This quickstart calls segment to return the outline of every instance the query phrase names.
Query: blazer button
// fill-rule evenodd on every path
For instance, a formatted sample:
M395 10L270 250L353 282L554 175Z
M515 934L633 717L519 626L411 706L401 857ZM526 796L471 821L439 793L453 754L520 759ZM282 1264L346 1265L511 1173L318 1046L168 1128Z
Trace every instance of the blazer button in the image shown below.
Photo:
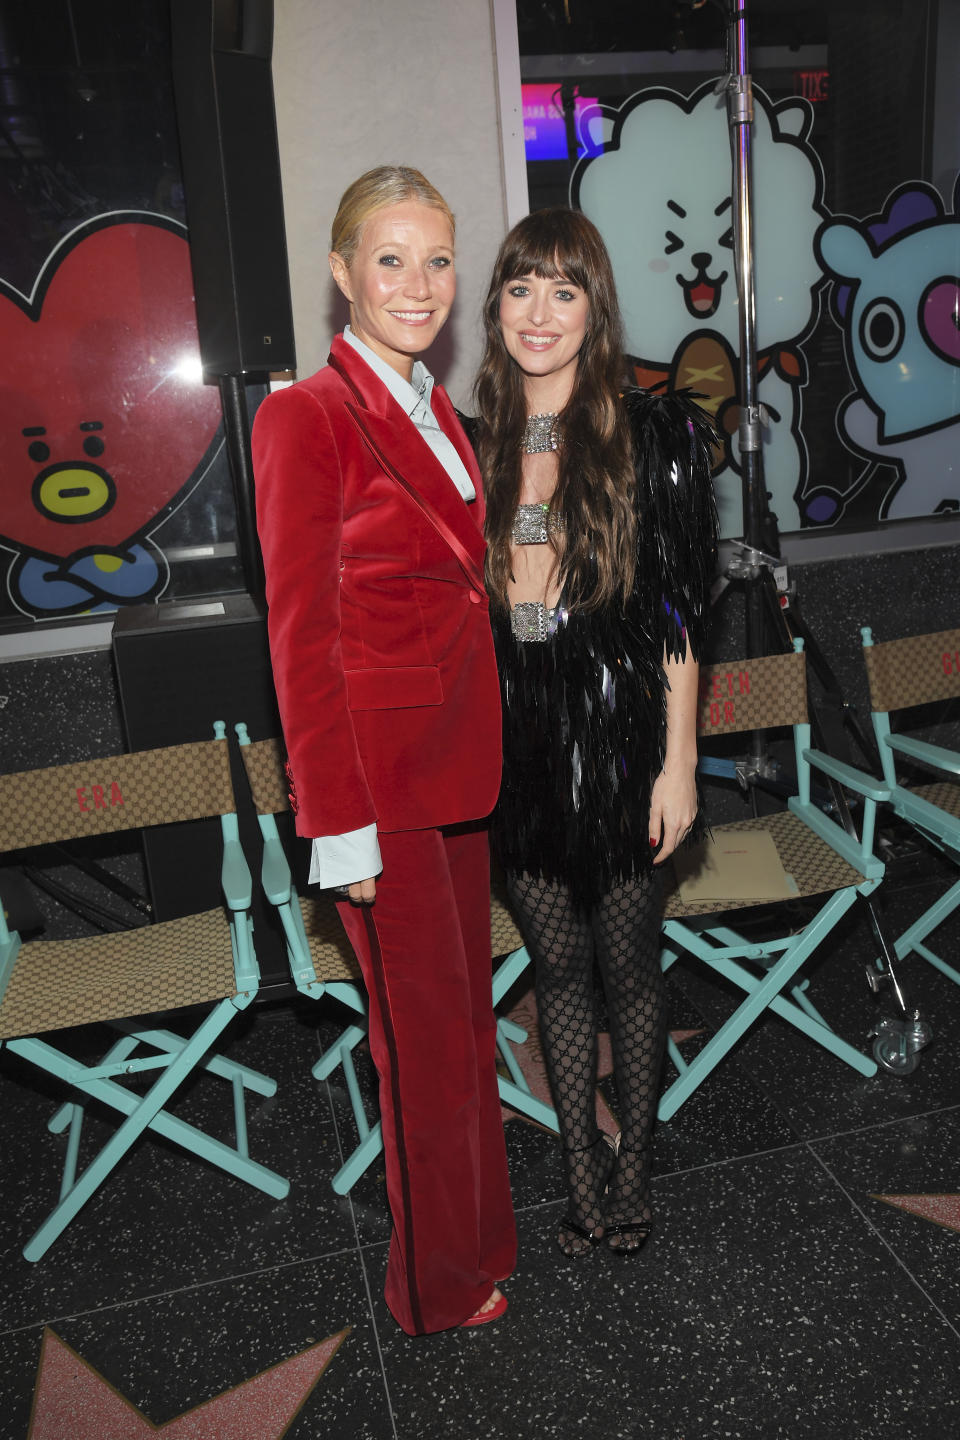
M469 595L470 602L474 604L478 604L482 603L484 598L483 594L475 590L470 590Z

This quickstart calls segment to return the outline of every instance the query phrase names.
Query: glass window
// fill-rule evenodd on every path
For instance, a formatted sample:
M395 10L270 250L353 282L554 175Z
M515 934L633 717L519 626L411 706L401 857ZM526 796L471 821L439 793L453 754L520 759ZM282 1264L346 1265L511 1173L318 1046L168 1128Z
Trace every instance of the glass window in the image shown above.
M34 620L94 614L160 597L183 598L242 588L230 477L224 449L218 388L201 380L171 78L168 5L162 0L69 0L58 6L11 0L0 14L0 71L4 90L0 153L0 601L0 624L9 630Z
M960 294L960 223L953 200L958 171L956 86L952 66L960 30L959 0L799 5L748 0L748 66L755 94L752 147L758 394L769 415L763 446L765 484L781 532L864 528L960 508ZM637 382L696 391L715 418L723 444L714 476L725 534L742 534L738 442L739 340L728 112L714 82L730 70L728 9L713 1L588 4L583 0L517 0L529 208L573 203L597 222L612 255Z

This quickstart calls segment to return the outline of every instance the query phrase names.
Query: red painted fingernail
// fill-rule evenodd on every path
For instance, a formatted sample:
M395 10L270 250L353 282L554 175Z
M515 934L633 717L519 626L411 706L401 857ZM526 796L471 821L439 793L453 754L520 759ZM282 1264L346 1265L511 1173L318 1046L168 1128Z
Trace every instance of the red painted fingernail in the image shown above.
M656 848L658 841L653 837L649 837L649 843L651 847Z

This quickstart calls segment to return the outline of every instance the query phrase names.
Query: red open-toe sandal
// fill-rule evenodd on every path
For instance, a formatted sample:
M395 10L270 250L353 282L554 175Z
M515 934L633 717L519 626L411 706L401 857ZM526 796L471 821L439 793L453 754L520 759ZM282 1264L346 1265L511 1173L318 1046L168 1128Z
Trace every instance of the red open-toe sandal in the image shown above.
M460 1322L460 1328L467 1328L482 1325L499 1319L505 1312L508 1305L507 1298L501 1291L499 1298L489 1310L484 1311L478 1310L475 1314Z

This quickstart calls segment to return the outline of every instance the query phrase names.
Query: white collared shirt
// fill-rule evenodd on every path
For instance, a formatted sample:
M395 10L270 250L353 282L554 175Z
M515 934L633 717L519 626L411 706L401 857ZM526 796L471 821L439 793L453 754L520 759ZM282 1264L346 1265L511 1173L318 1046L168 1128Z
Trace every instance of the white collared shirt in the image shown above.
M420 360L415 359L409 383L404 378L352 332L348 324L343 331L343 339L354 348L413 422L466 501L473 501L476 497L474 485L454 445L441 428L431 409L431 397L435 379Z
M405 379L353 333L348 324L343 330L343 338L361 357L412 421L465 500L469 502L476 499L475 487L454 445L440 427L431 409L431 400L434 378L419 359L414 362L410 383ZM326 888L348 884L378 875L382 867L375 823L340 835L320 837L313 839L309 883Z

